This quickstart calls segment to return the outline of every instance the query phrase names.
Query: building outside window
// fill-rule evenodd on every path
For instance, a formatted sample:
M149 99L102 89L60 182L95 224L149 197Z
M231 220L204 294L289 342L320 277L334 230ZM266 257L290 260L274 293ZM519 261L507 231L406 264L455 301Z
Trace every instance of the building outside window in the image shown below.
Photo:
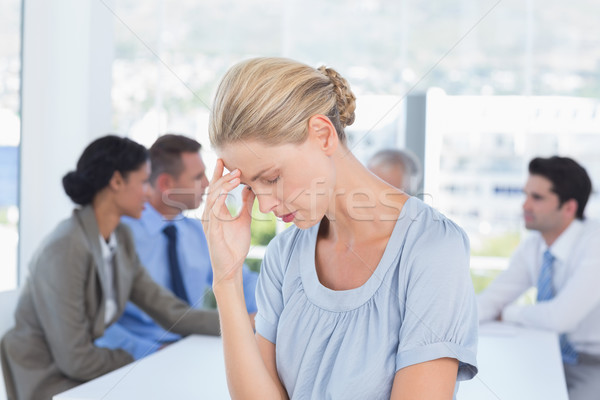
M18 225L19 221L18 192L20 128L20 95L21 49L21 0L5 0L0 15L0 255L0 291L9 290L16 288L18 279Z
M340 2L331 0L266 0L211 2L157 0L140 3L132 0L123 0L116 3L115 59L113 66L113 125L116 130L148 145L164 132L178 132L195 137L204 145L204 157L210 170L215 162L207 137L208 112L216 84L229 66L242 59L255 56L287 56L315 66L331 65L350 81L357 98L357 122L347 130L351 149L362 162L382 147L404 147L410 136L421 134L407 131L406 97L427 92L427 117L437 120L424 128L435 146L424 153L426 199L464 227L472 240L473 267L502 267L524 233L521 218L521 188L526 178L526 164L531 157L558 153L574 157L587 167L597 188L600 183L598 109L596 98L600 97L600 48L594 39L600 36L600 25L596 24L600 3L587 0L536 2L517 2L440 0L431 2L373 0ZM253 250L259 258L269 234L284 226L268 221L262 224ZM589 205L590 216L600 216L597 193Z

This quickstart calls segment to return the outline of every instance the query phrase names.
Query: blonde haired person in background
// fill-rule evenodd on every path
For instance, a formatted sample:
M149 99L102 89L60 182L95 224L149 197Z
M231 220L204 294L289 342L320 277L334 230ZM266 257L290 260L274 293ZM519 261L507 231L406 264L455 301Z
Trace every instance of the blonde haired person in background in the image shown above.
M241 62L230 69L221 82L214 101L210 125L210 138L220 157L208 193L204 221L214 273L214 291L219 308L229 387L233 399L279 398L408 399L451 399L456 393L457 381L472 378L476 373L477 320L475 299L469 276L469 242L463 230L432 208L377 179L350 153L343 128L354 121L355 98L345 80L335 70L323 67L316 69L292 60L277 58L259 58ZM263 213L271 212L295 226L278 235L269 245L261 269L257 290L256 335L249 323L243 297L242 266L250 245L251 207L256 197ZM240 184L248 185L243 191L244 208L234 219L224 203L228 193Z
M376 175L388 183L410 195L416 195L422 178L422 172L420 163L417 157L411 151L404 149L384 149L375 153L369 160L367 164L368 168Z

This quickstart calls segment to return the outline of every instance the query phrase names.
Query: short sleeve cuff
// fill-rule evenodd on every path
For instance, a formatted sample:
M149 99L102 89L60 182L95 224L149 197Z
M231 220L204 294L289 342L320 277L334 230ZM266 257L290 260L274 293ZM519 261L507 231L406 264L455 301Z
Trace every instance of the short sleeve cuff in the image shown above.
M424 362L430 361L441 358L453 358L459 360L459 365L457 381L460 381L472 379L478 372L476 358L475 354L470 350L455 343L447 342L439 342L399 352L396 357L396 371L409 366Z
M276 325L269 323L260 313L255 316L255 326L256 332L269 341L274 344L276 343L276 336L277 330Z

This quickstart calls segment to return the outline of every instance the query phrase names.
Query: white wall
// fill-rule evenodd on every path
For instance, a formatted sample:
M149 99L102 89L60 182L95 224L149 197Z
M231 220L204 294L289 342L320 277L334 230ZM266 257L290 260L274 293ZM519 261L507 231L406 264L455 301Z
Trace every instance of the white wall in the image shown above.
M43 239L59 221L69 215L73 206L63 190L61 180L64 174L75 167L76 161L83 149L91 140L108 132L111 126L111 68L113 57L113 25L114 17L108 7L112 7L113 1L81 0L26 0L24 4L24 16L22 95L22 118L20 200L20 248L19 253L20 283L22 284L32 254Z

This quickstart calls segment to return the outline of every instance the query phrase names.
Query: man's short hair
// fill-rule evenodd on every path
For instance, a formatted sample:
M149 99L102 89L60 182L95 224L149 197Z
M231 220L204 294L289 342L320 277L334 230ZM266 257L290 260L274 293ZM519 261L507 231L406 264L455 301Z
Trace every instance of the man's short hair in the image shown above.
M151 166L150 182L154 185L157 177L164 172L176 178L182 173L184 166L181 157L182 153L198 153L201 148L201 144L195 140L182 135L172 134L166 134L159 137L151 147L149 151Z
M578 206L576 214L576 219L584 220L584 211L592 190L592 185L589 176L584 168L571 158L565 157L554 156L549 158L534 158L529 164L529 171L530 175L539 175L544 177L551 181L552 185L552 191L558 195L561 207L567 201L571 199L576 199Z
M414 194L418 189L422 179L422 170L421 165L416 155L407 149L382 149L375 153L369 160L367 164L369 168L384 166L400 166L403 168L405 177L404 180L406 188L405 189L410 193Z

